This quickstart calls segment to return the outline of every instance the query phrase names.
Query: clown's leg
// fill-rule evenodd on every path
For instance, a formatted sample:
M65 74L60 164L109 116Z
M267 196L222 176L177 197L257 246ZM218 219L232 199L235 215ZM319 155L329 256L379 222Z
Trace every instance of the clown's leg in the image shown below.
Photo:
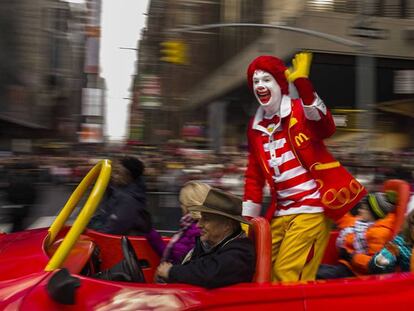
M273 266L273 280L287 282L303 280L311 280L315 279L316 273L324 251L327 242L327 238L329 233L328 224L323 213L317 213L315 214L303 214L283 216L276 218L271 224L272 232L278 228L282 222L285 232L284 237L280 245L276 260ZM312 252L314 256L310 259Z

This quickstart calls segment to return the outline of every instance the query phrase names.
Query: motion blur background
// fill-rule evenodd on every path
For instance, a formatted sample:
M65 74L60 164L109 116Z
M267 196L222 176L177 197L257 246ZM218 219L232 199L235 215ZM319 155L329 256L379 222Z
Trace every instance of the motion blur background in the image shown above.
M25 184L36 184L37 197L26 226L36 226L39 218L54 215L62 206L73 187L97 159L122 154L138 155L145 163L150 208L159 229L174 229L180 213L176 193L186 180L199 179L241 195L243 190L243 176L246 164L246 128L249 117L254 114L257 104L246 83L245 70L250 61L258 55L273 54L289 63L296 52L304 50L314 52L310 77L319 95L332 110L337 127L337 133L325 142L341 162L370 190L378 189L386 178L402 178L414 185L414 126L414 0L150 0L145 15L137 12L137 18L145 18L145 26L136 38L136 46L128 47L138 57L132 69L135 73L129 87L127 123L118 125L126 128L125 138L113 142L106 129L112 115L104 112L108 109L107 87L100 71L101 11L103 5L100 0L71 1L45 0L1 0L0 5L0 148L1 186L6 192L11 176L18 176L17 169L30 171L32 179ZM228 23L261 24L247 27L226 27ZM4 212L11 208L6 194L2 198ZM124 32L138 31L125 25ZM214 27L199 27L210 24L219 24ZM28 163L22 168L15 163Z

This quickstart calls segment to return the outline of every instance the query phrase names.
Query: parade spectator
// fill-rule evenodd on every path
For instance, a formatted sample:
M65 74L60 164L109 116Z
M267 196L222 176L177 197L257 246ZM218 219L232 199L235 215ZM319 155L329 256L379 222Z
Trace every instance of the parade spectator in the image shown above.
M282 60L272 56L258 56L249 66L247 72L247 81L259 104L256 114L249 122L247 133L249 148L248 165L245 177L243 216L257 216L261 214L263 199L263 190L266 183L270 186L272 202L266 213L266 218L270 221L272 233L272 250L273 280L278 281L314 280L329 237L329 223L325 216L337 220L349 211L367 193L364 188L328 151L323 141L335 132L335 123L329 110L316 93L309 78L311 59L311 53L300 53L294 56L292 69L287 69ZM289 97L289 81L294 84L300 97L296 99Z
M412 254L414 242L414 210L407 215L403 225L402 231L393 240L389 242L378 252L374 255L369 263L369 271L372 273L388 273L398 271L412 271Z
M187 184L181 193L181 198L185 201L190 201L195 197L204 199L199 203L188 207L191 212L201 212L201 217L198 223L201 232L201 237L197 239L195 247L187 255L182 264L176 265L166 262L161 263L157 269L156 276L168 283L185 283L210 288L226 286L242 282L251 282L255 269L255 252L253 243L244 233L241 229L240 222L249 223L241 215L242 200L229 193L215 188L195 187L191 184Z
M149 232L152 225L150 215L146 209L146 190L143 176L144 168L144 164L136 158L127 156L118 160L114 160L112 166L112 174L110 184L99 207L90 222L88 228L105 233L121 235L139 235Z
M38 190L36 184L37 180L36 167L32 162L27 162L23 161L10 165L7 170L8 176L8 183L6 189L6 200L8 204L8 211L12 224L11 232L21 231L25 229L25 221L30 213L31 209L38 199Z
M357 215L347 214L338 221L338 225L341 229L336 244L339 254L339 264L335 265L320 265L317 275L317 279L330 279L354 276L368 274L368 265L373 255L381 249L392 237L392 232L395 216L393 212L395 208L395 192L385 193L377 192L368 194L361 202Z
M151 229L150 233L145 236L152 247L161 258L160 262L170 262L173 264L177 264L181 263L184 257L195 245L196 237L200 237L200 231L196 224L197 222L194 216L194 213L189 212L188 207L202 204L202 193L209 190L211 186L195 181L191 181L184 185L180 192L179 200L180 202L183 215L180 220L180 228L178 232L172 236L169 242L165 243L162 239L161 235L154 229Z

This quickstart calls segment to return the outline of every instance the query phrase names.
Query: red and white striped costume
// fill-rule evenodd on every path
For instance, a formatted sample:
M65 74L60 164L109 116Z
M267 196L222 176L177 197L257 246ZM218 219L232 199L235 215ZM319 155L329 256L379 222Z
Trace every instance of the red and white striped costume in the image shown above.
M333 134L335 130L333 119L323 102L315 94L308 79L298 79L294 83L300 93L311 94L313 100L310 105L304 105L302 101L304 96L299 99L292 100L289 96L284 95L281 102L280 118L274 116L270 121L265 119L263 107L259 107L254 118L250 121L248 129L249 151L249 161L246 173L243 209L243 216L255 216L260 215L264 184L267 182L271 189L272 199L270 210L275 210L272 216L267 213L267 217L297 214L302 213L318 213L323 210L327 216L335 220L341 217L358 202L366 194L366 190L332 156L323 143L323 139Z
M278 207L273 216L289 215L303 213L319 213L323 211L317 184L308 170L302 166L300 162L297 158L288 140L288 135L287 128L283 128L281 119L285 118L290 115L291 109L291 99L287 96L283 96L281 106L281 113L280 117L276 115L270 118L264 117L263 109L259 108L257 112L253 123L252 128L261 132L262 141L264 153L272 176ZM256 216L260 214L260 205L251 202L244 202L244 211L245 215ZM322 113L326 113L326 108L321 100L318 97L310 109L319 109ZM320 118L317 114L314 118Z
M273 281L286 281L309 280L315 279L317 269L321 261L328 238L329 228L325 215L335 220L341 217L365 195L366 191L326 149L323 140L335 133L335 125L330 112L316 94L305 70L310 61L308 54L298 53L293 61L293 71L287 70L281 60L271 56L259 56L249 66L247 72L248 82L260 104L255 116L249 123L247 134L249 146L248 165L245 176L245 187L243 207L243 216L260 216L264 188L266 181L270 188L272 199L271 204L266 213L266 217L270 222L272 234L272 245ZM285 75L294 83L300 98L292 100L288 95L288 85ZM279 88L275 87L276 82Z
M269 119L265 118L259 123L257 129L260 130L265 129L262 134L263 142L263 146L268 163L272 173L276 191L276 198L278 203L279 209L275 211L274 216L286 215L304 213L316 213L324 211L320 201L320 195L317 184L308 170L304 168L296 157L287 139L287 133L282 129L279 116L275 116ZM282 105L290 105L290 100L282 100Z

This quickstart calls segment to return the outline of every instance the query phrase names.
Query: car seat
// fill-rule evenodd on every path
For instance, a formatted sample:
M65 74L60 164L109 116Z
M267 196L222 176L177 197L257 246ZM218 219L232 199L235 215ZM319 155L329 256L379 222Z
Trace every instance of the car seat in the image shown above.
M251 222L248 235L253 241L255 246L256 254L256 266L255 273L253 278L253 282L259 283L270 282L271 278L271 235L269 222L265 218L258 216L260 217L255 217L250 220Z

